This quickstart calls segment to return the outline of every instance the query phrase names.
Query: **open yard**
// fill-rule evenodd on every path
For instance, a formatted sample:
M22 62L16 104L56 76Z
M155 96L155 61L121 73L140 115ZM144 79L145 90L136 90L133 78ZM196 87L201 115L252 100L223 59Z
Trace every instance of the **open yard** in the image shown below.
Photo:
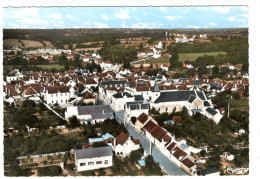
M184 62L187 60L191 61L195 61L199 56L209 55L207 56L216 56L220 54L222 55L226 55L228 53L221 51L217 52L213 52L197 53L179 53L179 61ZM169 58L163 57L159 58L151 58L145 61L146 64L147 63L169 63ZM139 62L139 64L144 63L144 62Z

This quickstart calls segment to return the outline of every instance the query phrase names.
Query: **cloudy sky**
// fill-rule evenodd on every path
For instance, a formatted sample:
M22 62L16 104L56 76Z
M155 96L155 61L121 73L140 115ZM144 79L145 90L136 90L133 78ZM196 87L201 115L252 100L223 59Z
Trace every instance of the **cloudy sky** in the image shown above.
M248 8L245 6L203 6L201 7L67 7L25 8L4 8L3 15L3 28L16 28L25 29L29 28L40 29L69 28L143 28L147 29L160 28L190 28L194 29L203 28L248 28Z

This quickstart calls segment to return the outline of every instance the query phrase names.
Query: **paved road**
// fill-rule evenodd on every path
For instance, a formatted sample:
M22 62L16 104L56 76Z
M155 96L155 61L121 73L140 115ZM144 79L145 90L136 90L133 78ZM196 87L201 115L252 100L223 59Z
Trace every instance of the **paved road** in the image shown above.
M177 176L182 175L187 175L184 171L171 161L163 154L153 146L152 151L152 155L155 161L159 163L160 167L169 175ZM146 137L137 132L133 126L127 124L127 126L126 127L130 135L134 137L135 138L139 138L141 142L142 146L146 152L147 153L149 154L150 152L150 143ZM119 123L123 123L124 113L124 111L120 111L115 113L115 117L116 119Z
M147 60L153 56L149 56L149 57L136 61L129 63L132 64L133 64L141 62Z

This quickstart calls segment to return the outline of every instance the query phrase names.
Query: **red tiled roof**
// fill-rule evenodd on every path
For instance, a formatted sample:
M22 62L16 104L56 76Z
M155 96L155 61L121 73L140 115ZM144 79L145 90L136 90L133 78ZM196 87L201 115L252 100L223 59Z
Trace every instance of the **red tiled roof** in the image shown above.
M136 144L140 144L140 140L137 138L131 140Z
M164 145L167 146L171 141L171 137L169 135L165 135L163 138L163 141L167 143Z
M95 96L93 95L89 92L86 92L82 94L84 100L85 99L93 99L94 98L95 100Z
M49 94L61 92L59 93L67 93L71 91L69 91L70 87L64 86L54 86L52 87L47 87L48 92Z
M168 151L170 151L175 147L176 143L174 142L172 142L167 148Z
M116 138L116 144L121 144L122 145L127 141L128 137L128 135L127 135L122 131Z
M187 159L182 160L182 163L189 168L193 167L194 165L195 167L195 163L190 160L191 159L185 158Z
M136 89L136 91L151 91L151 87L145 86L137 86Z
M144 113L143 113L136 119L139 121L143 124L148 120L148 115Z
M174 148L175 152L174 151L173 156L179 160L180 157L185 157L187 154L181 149L178 147L176 147Z
M164 90L172 90L177 89L175 85L172 85L168 86L159 86L159 89L163 91Z
M166 135L166 131L164 130L159 126L152 121L150 121L144 126L144 130L145 129L154 137L161 142L162 138Z
M174 122L178 122L182 120L181 116L173 116L173 120Z

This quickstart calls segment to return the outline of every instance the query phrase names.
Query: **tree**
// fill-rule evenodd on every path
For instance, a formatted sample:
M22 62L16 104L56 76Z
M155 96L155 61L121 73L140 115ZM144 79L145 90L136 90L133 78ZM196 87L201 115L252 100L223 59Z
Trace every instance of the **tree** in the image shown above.
M61 55L58 59L59 66L60 65L67 65L68 64L68 60L66 56L65 55Z
M142 51L144 50L143 44L142 42L139 46L139 50Z
M178 53L173 53L171 54L170 63L170 68L169 66L170 70L172 70L178 68L180 66L178 62L179 57Z
M46 167L42 167L38 168L38 176L61 176L62 172L62 170L60 166L50 166Z
M36 103L32 100L27 100L29 99L25 100L22 104L22 107L35 107L36 105Z
M219 68L216 64L212 69L214 75L218 75L219 73Z
M74 128L81 126L80 125L80 123L76 116L73 116L69 118L69 127Z
M236 92L232 94L232 98L236 100L240 99L240 96L238 92Z
M74 67L82 68L81 67L82 60L81 62L80 57L78 54L77 54L75 58L73 63Z

